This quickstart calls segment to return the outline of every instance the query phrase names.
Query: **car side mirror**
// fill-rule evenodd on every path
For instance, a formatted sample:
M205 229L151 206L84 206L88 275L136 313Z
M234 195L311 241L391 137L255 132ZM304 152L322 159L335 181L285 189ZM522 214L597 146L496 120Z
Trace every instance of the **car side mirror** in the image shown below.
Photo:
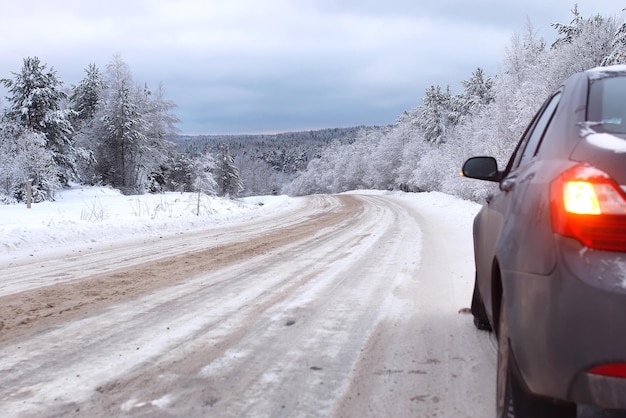
M465 162L462 168L462 175L469 178L496 182L500 182L502 178L502 172L498 171L497 162L493 157L485 157L472 157Z

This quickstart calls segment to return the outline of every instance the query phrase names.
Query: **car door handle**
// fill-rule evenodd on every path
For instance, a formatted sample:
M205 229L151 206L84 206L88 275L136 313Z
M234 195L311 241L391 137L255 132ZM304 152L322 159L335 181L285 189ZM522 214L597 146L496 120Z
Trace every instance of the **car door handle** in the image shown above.
M515 185L515 181L512 179L504 179L500 184L500 189L506 192L512 190Z

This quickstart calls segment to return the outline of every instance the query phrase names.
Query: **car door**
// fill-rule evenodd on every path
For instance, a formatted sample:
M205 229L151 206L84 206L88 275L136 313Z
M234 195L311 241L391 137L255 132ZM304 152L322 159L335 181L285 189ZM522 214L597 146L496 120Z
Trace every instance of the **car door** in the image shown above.
M533 175L532 165L543 136L557 108L561 95L559 90L546 101L540 110L535 116L511 156L497 190L492 195L488 196L479 216L476 220L474 228L477 277L480 290L485 306L491 319L497 323L495 316L499 311L499 307L493 304L494 292L498 292L502 289L495 289L492 281L495 262L501 263L500 258L501 254L514 253L520 244L511 233L502 234L508 223L508 219L515 216L520 208L524 203L524 197L527 186Z

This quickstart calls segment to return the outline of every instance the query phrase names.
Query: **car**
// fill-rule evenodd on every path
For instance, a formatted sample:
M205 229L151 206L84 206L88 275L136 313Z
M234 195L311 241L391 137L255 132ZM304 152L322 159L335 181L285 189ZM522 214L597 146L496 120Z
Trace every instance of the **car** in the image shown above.
M497 183L474 219L473 232L476 277L471 309L476 327L494 331L498 341L496 413L498 417L575 417L578 405L595 405L601 408L626 409L626 65L595 68L572 75L546 100L523 133L506 166L501 170L495 158L487 156L472 157L463 164L462 173L465 177Z

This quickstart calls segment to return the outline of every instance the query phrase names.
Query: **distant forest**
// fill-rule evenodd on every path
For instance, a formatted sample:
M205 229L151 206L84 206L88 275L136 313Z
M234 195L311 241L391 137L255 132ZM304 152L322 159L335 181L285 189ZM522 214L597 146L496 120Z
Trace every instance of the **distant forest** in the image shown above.
M300 173L305 171L310 161L321 158L324 152L331 144L348 145L352 143L365 132L382 131L383 127L361 127L337 128L273 134L243 135L177 135L169 138L176 146L177 151L194 160L207 153L217 156L222 145L227 145L229 153L233 158L243 185L242 195L264 195L281 193L284 186L292 181Z

